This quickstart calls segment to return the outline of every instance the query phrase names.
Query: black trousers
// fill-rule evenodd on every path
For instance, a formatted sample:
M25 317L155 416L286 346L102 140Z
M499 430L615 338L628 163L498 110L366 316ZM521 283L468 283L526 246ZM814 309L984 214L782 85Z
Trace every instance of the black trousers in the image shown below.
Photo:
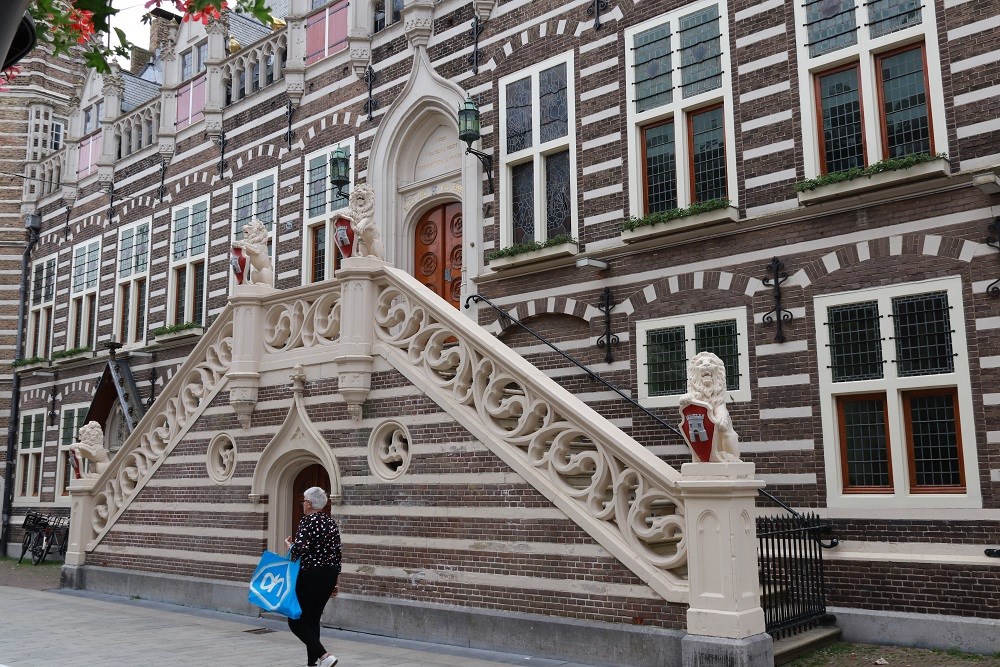
M320 641L320 621L323 610L335 587L339 572L337 568L328 566L300 570L296 586L296 592L302 613L298 620L288 619L288 627L307 647L307 663L312 666L327 652Z

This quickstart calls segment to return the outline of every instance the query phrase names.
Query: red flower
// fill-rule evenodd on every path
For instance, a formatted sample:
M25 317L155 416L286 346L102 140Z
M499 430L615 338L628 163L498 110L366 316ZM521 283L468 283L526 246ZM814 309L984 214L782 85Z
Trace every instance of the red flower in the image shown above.
M168 2L172 2L178 12L185 13L185 6L183 0L148 0L145 4L145 8L148 9L154 6L158 8L161 7L162 2L166 1Z
M200 21L206 26L211 19L221 19L221 14L220 10L224 11L228 9L227 2L223 0L220 4L219 8L210 5L201 10L195 8L193 0L188 0L184 21L194 20Z
M91 36L95 34L95 29L92 22L93 12L86 10L80 10L73 8L69 14L70 23L70 29L78 34L77 42L80 44L85 44Z
M6 86L21 72L20 67L16 66L12 66L8 68L0 71L0 88L0 92L8 92L9 88Z

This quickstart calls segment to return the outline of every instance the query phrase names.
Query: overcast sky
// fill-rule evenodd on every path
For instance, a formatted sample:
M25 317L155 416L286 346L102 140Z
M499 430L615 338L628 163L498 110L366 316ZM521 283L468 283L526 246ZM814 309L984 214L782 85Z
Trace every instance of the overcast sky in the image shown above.
M141 22L141 17L149 10L145 9L145 0L113 0L112 6L120 11L111 18L111 28L120 28L125 32L129 40L139 47L147 48L149 41L149 26ZM116 45L117 41L113 36L112 43ZM126 62L122 62L123 67L127 66Z

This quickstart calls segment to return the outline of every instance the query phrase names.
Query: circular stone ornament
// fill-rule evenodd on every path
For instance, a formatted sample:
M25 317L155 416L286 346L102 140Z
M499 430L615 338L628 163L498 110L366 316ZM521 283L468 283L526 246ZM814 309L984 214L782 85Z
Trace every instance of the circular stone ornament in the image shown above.
M389 481L397 479L404 474L411 460L410 447L411 438L408 429L402 424L395 420L386 420L373 430L369 440L368 459L370 468L375 475L385 480Z
M237 451L233 439L226 433L215 436L208 446L206 465L209 477L216 482L221 484L229 480L233 475L235 470Z

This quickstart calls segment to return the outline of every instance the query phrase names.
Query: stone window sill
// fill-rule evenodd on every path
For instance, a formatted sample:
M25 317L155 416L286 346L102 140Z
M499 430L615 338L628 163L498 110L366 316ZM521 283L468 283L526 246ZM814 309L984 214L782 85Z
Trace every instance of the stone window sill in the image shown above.
M534 251L520 254L515 256L496 258L489 260L489 267L495 271L499 271L557 258L575 255L578 251L578 244L574 242L568 242Z
M878 190L919 181L929 180L950 175L949 162L943 158L912 166L907 169L880 173L847 181L822 186L797 193L798 203L806 206L863 194Z
M621 239L626 244L638 242L646 239L699 227L703 227L722 222L729 222L738 220L738 210L733 207L727 207L652 225L643 226L630 230L626 230L621 233Z

